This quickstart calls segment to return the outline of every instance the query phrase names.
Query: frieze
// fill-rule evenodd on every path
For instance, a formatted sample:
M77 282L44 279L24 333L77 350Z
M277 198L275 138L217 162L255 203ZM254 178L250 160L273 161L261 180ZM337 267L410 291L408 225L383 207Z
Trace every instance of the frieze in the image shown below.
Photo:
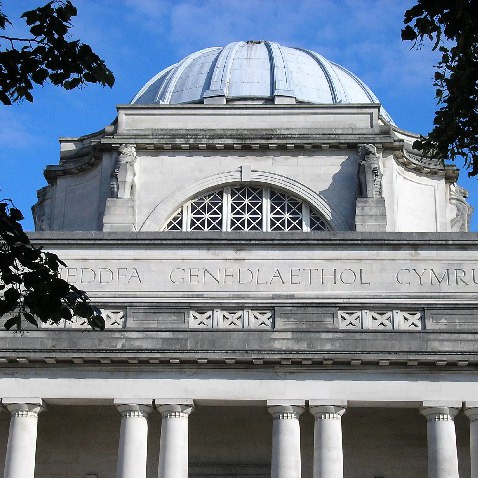
M268 259L181 259L165 258L158 260L112 260L94 261L68 260L69 266L60 270L61 277L94 296L98 294L105 298L118 296L123 298L138 297L195 297L199 295L204 298L223 293L232 296L246 294L251 297L266 295L269 299L294 294L293 298L317 299L321 297L340 298L366 297L387 299L392 297L403 298L424 293L435 294L436 301L466 293L470 298L478 292L478 261L464 259L453 261L427 260L420 259L407 261L384 257L356 259L282 259L275 257Z

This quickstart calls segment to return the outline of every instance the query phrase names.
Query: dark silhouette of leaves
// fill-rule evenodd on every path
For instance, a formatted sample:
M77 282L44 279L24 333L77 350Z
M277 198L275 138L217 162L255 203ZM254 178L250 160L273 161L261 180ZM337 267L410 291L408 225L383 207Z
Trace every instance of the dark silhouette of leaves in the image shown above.
M53 0L40 7L23 13L21 17L29 28L30 36L25 38L8 35L0 35L0 102L6 105L22 100L33 101L32 91L35 85L43 85L46 81L69 90L88 83L94 83L111 87L114 83L114 77L101 58L93 52L89 45L68 38L72 17L77 16L77 10L69 0ZM0 2L0 30L4 30L12 24L2 11Z
M5 106L22 100L33 101L32 91L35 85L42 85L47 81L68 90L90 83L111 87L114 83L114 77L101 58L94 53L90 46L69 38L72 17L76 16L77 10L69 0L53 0L35 9L24 12L20 17L28 26L30 35L25 38L12 35L0 35L0 100ZM65 265L57 256L32 245L20 224L24 215L7 200L1 200L0 205L0 316L7 316L4 328L22 330L26 322L37 327L39 322L58 323L62 320L72 320L74 316L84 317L93 329L104 329L105 324L99 309L90 304L87 294L59 278L59 268ZM14 26L4 13L0 1L0 31Z
M420 47L425 40L433 42L433 49L438 49L442 56L437 65L434 77L435 94L439 108L435 114L433 130L428 135L415 142L414 147L423 151L425 155L442 159L451 159L462 158L470 176L478 176L478 0L418 0L417 4L405 12L404 19L405 27L402 31L402 40L414 41L414 47Z
M74 316L86 318L91 328L102 330L105 326L105 322L98 308L90 304L87 294L59 277L58 271L64 264L56 255L49 252L45 252L31 244L28 237L24 232L19 222L23 217L18 209L12 207L9 201L1 200L0 208L0 316L13 315L5 321L4 327L8 330L14 328L21 331L24 327L24 321L38 327L38 321L46 323L59 323L61 319L72 320Z

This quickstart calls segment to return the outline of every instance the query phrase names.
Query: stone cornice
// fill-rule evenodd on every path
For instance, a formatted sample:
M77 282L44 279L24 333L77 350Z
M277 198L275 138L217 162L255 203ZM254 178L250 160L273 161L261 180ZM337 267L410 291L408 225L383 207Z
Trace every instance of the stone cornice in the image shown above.
M138 150L176 150L181 151L194 150L198 151L209 150L295 150L341 150L350 149L355 150L359 144L372 143L388 149L397 150L402 147L401 141L379 135L367 134L350 134L338 133L333 135L310 132L301 134L292 132L284 133L273 131L244 130L239 134L235 131L216 130L214 134L204 131L178 131L173 134L169 131L162 131L158 130L143 134L116 135L110 138L102 138L101 143L101 149L115 148L122 144L135 144Z
M402 233L392 232L377 233L357 232L313 232L309 233L299 232L211 232L196 231L192 232L103 232L99 231L79 232L60 232L46 231L28 233L31 241L49 248L54 247L67 247L71 244L77 247L109 248L113 246L130 248L189 245L194 247L243 246L256 247L272 246L279 247L292 245L297 248L306 247L334 246L341 249L356 246L360 248L378 247L384 249L400 246L411 248L422 247L428 250L432 247L437 248L465 247L478 248L478 233L429 233L407 232Z
M397 163L398 163L408 170L426 175L440 176L445 177L446 173L445 167L442 160L431 159L414 154L405 150L394 152L394 157Z

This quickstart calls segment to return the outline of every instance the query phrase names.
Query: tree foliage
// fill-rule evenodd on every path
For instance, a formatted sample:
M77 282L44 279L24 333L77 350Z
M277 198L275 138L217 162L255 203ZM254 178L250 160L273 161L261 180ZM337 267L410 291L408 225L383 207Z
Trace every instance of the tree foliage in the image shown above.
M95 329L104 329L105 323L98 308L90 304L86 294L59 277L59 268L65 265L55 254L43 251L31 244L29 239L18 222L24 218L19 210L11 206L8 201L2 200L0 206L0 316L9 316L4 325L6 329L14 328L21 330L25 321L38 327L38 321L57 324L62 320L72 320L74 316L85 318L90 326Z
M95 83L111 87L114 83L114 77L103 61L92 51L91 47L76 40L69 39L72 18L77 14L77 10L69 0L53 0L33 10L24 12L20 18L25 22L30 34L26 36L11 34L0 35L0 102L7 105L24 100L33 101L32 91L35 85L43 85L46 81L69 90L88 83ZM104 329L105 323L98 308L90 304L87 294L59 277L59 268L65 265L55 254L43 251L31 243L21 226L22 214L7 200L0 200L0 317L6 317L4 328L22 330L27 322L38 327L38 321L46 323L58 323L62 320L72 320L74 316L85 318L93 329ZM15 31L13 23L4 12L0 1L0 31Z
M439 107L435 115L433 129L426 138L423 137L413 145L426 155L442 159L450 159L463 158L465 166L469 169L469 176L478 175L478 0L418 0L417 4L405 12L404 19L405 27L402 31L402 39L412 41L416 47L420 47L424 41L433 41L433 49L441 52L441 57L435 68L434 82L436 98Z
M87 83L95 83L111 87L114 83L114 77L101 58L93 52L90 46L79 41L69 39L72 17L77 16L77 10L69 0L53 0L40 7L23 13L20 17L26 24L30 34L26 37L13 35L0 35L0 101L6 105L24 99L33 101L32 90L35 84L42 85L48 81L69 90ZM0 2L0 31L14 26L12 22L2 11Z

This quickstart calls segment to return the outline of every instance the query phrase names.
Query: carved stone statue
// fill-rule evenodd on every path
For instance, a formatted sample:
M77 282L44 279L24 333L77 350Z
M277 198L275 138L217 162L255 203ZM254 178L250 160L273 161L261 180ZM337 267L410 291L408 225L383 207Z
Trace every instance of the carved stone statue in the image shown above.
M449 201L450 205L454 206L456 210L456 215L451 221L451 230L455 232L468 232L470 223L471 215L473 211L473 207L468 204L466 200L468 196L468 191L454 183L450 184L450 192Z
M359 145L358 153L360 158L358 170L359 186L359 195L363 198L382 198L382 175L380 167L379 157L375 145L370 144Z
M128 199L133 197L135 172L136 153L136 149L135 145L128 144L130 145L121 145L118 150L118 155L111 177L110 188L111 186L111 196L114 198Z
M34 205L32 209L35 227L35 231L47 231L52 229L51 218L51 186L47 186L40 189L37 193L38 202Z

